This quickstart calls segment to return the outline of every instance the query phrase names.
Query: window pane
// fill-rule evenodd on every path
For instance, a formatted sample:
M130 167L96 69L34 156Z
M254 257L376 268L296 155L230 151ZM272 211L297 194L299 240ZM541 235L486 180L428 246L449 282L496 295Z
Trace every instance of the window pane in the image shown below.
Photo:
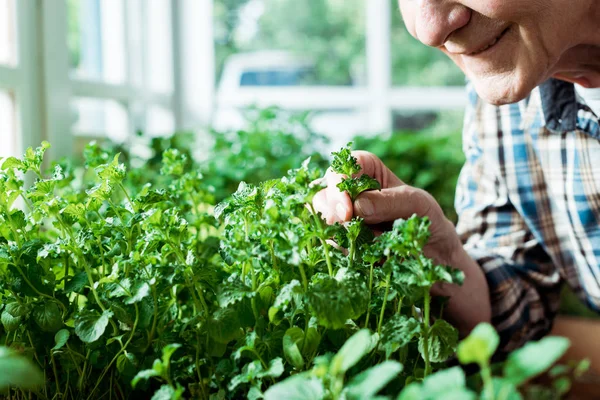
M149 106L146 112L147 117L146 132L149 136L165 136L173 134L175 130L175 125L174 116L172 111L163 107L157 106Z
M0 91L0 157L12 156L16 155L17 138L16 125L16 116L14 98L10 93L4 91Z
M15 25L14 0L0 0L0 64L14 65L16 60L15 53Z
M221 87L258 86L290 86L318 84L337 85L357 85L364 81L363 73L365 62L365 0L250 0L238 2L215 0L215 46L217 61L217 76Z
M98 137L107 137L111 140L119 143L123 142L127 139L129 130L129 118L127 110L123 105L115 101L109 100L101 100L89 98L78 98L73 101L73 106L76 116L76 122L74 128L75 134Z
M392 20L392 81L394 85L417 86L445 86L464 85L465 77L461 70L445 55L441 51L427 46L412 37L406 29L399 10L397 0L391 0L393 13Z
M68 41L72 74L79 79L99 80L116 84L124 82L126 76L124 0L68 0Z
M173 65L171 9L170 0L152 0L146 2L147 12L147 20L145 40L146 40L148 53L148 59L146 63L149 85L152 91L164 93L170 93L173 89Z

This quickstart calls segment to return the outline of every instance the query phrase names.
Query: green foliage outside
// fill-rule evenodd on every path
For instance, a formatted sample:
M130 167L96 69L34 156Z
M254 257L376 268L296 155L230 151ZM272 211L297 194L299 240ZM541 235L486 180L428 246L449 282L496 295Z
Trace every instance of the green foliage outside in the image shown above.
M553 398L568 391L571 379L585 369L586 363L553 369L553 387L539 387L529 380L547 370L565 351L569 342L559 338L544 339L509 355L500 374L492 373L489 361L499 342L493 328L482 326L458 346L458 361L479 364L483 373L468 380L459 368L444 369L457 350L458 332L438 315L439 302L428 295L435 282L461 283L461 272L434 263L421 253L429 237L429 221L415 217L394 222L393 229L376 238L359 218L344 225L327 226L310 205L324 171L306 160L279 178L252 185L242 182L235 193L214 207L214 187L207 182L201 166L187 155L187 150L173 147L161 152L158 172L129 158L129 167L121 162L120 156L91 143L84 149L84 166L76 168L66 160L43 169L43 154L50 145L45 143L21 157L2 160L0 173L0 341L9 348L0 348L0 389L14 399L26 399L32 389L39 398L92 399L101 397L171 399L281 398L348 399L380 398L397 399L445 398L448 393L488 399ZM340 171L357 169L345 148L331 162ZM345 181L349 191L377 190L374 185L363 185L359 177ZM21 371L45 378L24 380ZM23 173L31 177L33 185L25 186Z
M258 30L251 40L245 41L237 33L244 17L245 8L251 0L215 0L215 36L218 80L226 59L230 54L258 50L286 50L313 57L317 65L317 80L322 84L345 85L350 84L353 77L360 76L366 65L365 44L366 0L339 1L325 0L296 1L292 0L264 0L256 3L262 4L264 11L258 19ZM391 0L393 10L391 40L392 54L392 82L397 85L435 86L454 85L464 86L464 75L452 61L437 49L429 48L411 37L404 26L397 4L397 0Z

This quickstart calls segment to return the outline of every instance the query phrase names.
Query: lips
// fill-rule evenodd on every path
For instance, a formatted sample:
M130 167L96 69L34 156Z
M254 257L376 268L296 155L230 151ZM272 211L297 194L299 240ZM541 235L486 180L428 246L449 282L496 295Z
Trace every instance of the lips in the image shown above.
M485 44L476 50L471 52L467 52L464 54L471 56L475 56L480 54L487 50L493 46L506 34L509 29L508 26L506 29L502 31L499 35L489 42Z

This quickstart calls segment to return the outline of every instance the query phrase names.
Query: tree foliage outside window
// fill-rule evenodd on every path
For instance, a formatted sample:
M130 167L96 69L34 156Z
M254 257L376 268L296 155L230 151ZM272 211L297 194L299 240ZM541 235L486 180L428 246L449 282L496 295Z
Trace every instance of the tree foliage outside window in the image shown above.
M295 0L215 0L215 37L218 79L228 56L234 53L268 49L285 50L314 57L317 68L317 76L320 83L338 85L356 84L360 79L365 66L366 6L365 0L308 0L300 2ZM426 47L410 36L405 27L398 9L397 0L391 0L393 9L391 38L392 80L395 85L424 86L464 85L464 74L439 50Z

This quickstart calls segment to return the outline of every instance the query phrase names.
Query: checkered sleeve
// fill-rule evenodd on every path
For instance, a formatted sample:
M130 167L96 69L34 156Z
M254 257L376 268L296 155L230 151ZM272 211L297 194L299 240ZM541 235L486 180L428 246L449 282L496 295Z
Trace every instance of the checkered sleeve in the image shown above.
M457 230L467 252L484 270L489 287L492 310L492 322L500 334L502 352L509 351L520 346L529 340L539 338L549 331L558 307L561 282L560 275L544 250L512 203L502 172L506 166L500 165L499 159L489 155L501 150L498 130L501 125L498 121L485 121L484 118L502 118L499 108L481 104L472 91L465 121L463 147L466 157L466 162L461 172L457 188L456 206L459 219ZM483 112L482 107L487 107L489 112ZM509 131L502 134L509 135Z

